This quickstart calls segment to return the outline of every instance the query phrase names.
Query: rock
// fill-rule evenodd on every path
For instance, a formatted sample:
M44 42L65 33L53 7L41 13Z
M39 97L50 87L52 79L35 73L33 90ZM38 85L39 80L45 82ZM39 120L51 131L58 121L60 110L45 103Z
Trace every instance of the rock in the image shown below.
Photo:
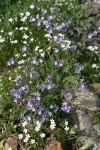
M7 150L11 148L13 150L17 150L18 142L17 141L17 137L9 137L5 143L3 147L3 148L0 149L1 150Z
M53 138L52 139L48 139L47 141L46 148L43 150L63 150L60 142Z
M86 136L83 136L79 137L76 141L76 149L79 150L97 150L98 146L98 143L95 142L97 141L93 138L91 138Z
M100 136L100 125L96 124L95 126L94 124L94 128L97 133L98 136Z
M89 92L86 90L87 91L80 89L79 89L75 92L75 96L77 97L75 101L72 103L80 109L90 111L95 111L100 109L99 105L100 107L100 101L97 95L95 94L93 94Z
M100 0L96 0L92 1L94 0L90 1L92 0L89 0L81 2L81 7L84 11L84 16L87 17L92 16L96 16L98 14L100 7Z
M80 131L79 134L83 136L84 135L91 137L96 136L97 136L97 134L95 130L92 122L90 117L89 116L86 112L81 110L77 110L76 113L78 119Z

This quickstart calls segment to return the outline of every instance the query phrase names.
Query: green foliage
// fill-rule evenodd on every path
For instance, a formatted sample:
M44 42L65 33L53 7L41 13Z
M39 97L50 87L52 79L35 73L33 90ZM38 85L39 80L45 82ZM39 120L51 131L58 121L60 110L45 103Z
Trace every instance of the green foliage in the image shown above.
M17 136L24 136L18 140L30 149L29 150L33 149L37 150L44 145L47 137L54 136L63 141L66 139L74 138L77 132L74 126L74 109L72 105L72 102L75 98L73 94L74 90L79 87L80 80L83 76L91 82L91 77L87 77L90 72L95 73L94 69L91 70L90 64L93 64L93 60L94 52L93 54L87 49L86 44L87 33L85 31L90 29L94 18L85 18L83 15L83 11L80 7L78 1L74 0L65 1L59 0L50 0L44 1L34 0L32 5L32 0L18 1L12 1L1 1L0 6L2 6L1 14L0 35L0 72L2 72L0 79L0 131L4 131L4 136L7 136L11 134L15 134ZM41 135L45 134L45 137L41 137ZM35 140L35 142L31 143L31 140ZM68 106L62 106L67 103ZM3 11L3 6L6 8ZM95 54L98 60L99 57ZM30 136L28 139L25 137ZM22 124L26 123L26 125Z

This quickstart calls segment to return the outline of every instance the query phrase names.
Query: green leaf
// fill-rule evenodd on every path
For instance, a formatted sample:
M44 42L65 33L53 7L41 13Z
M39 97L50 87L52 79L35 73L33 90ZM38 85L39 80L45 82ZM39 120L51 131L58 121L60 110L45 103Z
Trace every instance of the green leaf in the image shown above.
M0 143L0 149L3 147L4 141L5 140L1 140Z

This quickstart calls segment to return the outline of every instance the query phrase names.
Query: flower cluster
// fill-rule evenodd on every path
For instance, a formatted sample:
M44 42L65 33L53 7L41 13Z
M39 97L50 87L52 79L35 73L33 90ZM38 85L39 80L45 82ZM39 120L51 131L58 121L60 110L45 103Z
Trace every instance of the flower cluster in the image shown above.
M11 129L8 133L12 132L18 135L19 141L27 148L36 150L45 145L43 143L48 137L48 135L53 135L57 137L61 131L66 138L70 135L69 130L73 125L70 120L73 111L72 100L74 97L72 91L79 86L84 89L88 89L85 81L82 77L81 81L79 76L84 77L82 74L87 66L86 67L84 59L81 60L80 55L83 56L82 50L85 48L82 45L82 41L84 38L84 34L82 34L82 38L78 37L82 31L82 28L80 22L81 18L77 18L77 14L79 14L79 5L77 9L78 3L74 0L66 2L65 0L55 0L52 2L49 0L41 0L35 0L33 4L22 2L26 5L18 4L18 8L15 8L14 15L5 13L5 17L2 16L0 22L0 52L3 56L0 56L0 66L2 66L0 72L0 116L6 120L5 125L2 125L5 123L0 123L1 126L0 129L6 130L4 132L8 131L8 125ZM85 50L92 54L99 54L99 48L95 46L88 46ZM92 64L92 68L98 68L94 60ZM92 32L92 36L96 36L96 32ZM83 27L86 28L85 22ZM69 122L65 121L67 117L68 121ZM76 39L73 39L75 35ZM75 32L76 35L72 34ZM66 130L67 134L64 133ZM98 59L96 56L96 61ZM1 74L2 70L4 72ZM14 128L12 129L12 125Z

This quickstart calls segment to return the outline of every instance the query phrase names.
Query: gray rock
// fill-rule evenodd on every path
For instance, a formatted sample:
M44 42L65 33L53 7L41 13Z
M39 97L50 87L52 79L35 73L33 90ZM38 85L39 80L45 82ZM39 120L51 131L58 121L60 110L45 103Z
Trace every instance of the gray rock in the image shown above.
M99 137L100 135L100 125L96 124L95 126L94 124L94 128L98 135Z
M79 137L76 141L76 145L78 146L75 146L79 148L76 150L97 150L98 148L98 142L97 144L94 138L91 138L86 136L83 136Z
M85 1L81 2L81 6L84 11L84 15L87 17L91 16L95 16L98 15L100 7L100 0L86 0L88 1L83 2Z
M92 122L90 117L89 116L86 112L81 110L77 110L76 113L78 119L80 131L80 135L85 135L90 137L97 136L97 134L95 130Z
M77 97L75 101L72 103L80 109L90 111L95 111L100 109L100 100L95 92L95 94L93 93L91 93L87 91L80 89L79 89L75 92L75 96Z

